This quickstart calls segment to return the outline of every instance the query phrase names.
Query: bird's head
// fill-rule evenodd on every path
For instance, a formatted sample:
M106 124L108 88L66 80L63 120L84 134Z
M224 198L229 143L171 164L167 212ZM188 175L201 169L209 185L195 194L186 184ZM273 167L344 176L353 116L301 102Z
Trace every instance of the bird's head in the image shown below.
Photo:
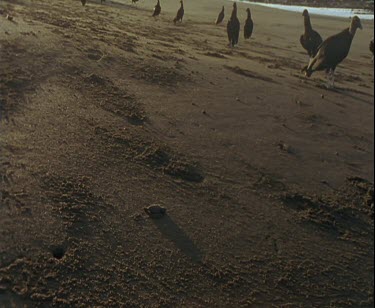
M351 29L355 30L359 29L363 30L362 22L361 21L359 17L358 16L354 16L351 21Z
M303 12L302 16L305 17L309 17L309 13L308 10L305 9Z
M233 4L233 8L236 9L237 7L237 5L235 1Z

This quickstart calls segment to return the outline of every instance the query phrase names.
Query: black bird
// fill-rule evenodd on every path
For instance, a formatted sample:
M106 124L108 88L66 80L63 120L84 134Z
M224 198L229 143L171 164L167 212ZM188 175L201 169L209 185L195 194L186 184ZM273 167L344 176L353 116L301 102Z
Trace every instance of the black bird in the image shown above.
M325 70L328 76L330 82L329 87L334 87L334 74L337 67L348 56L352 43L354 37L358 29L363 29L361 21L358 16L353 17L351 22L350 27L344 30L338 34L330 37L324 41L318 49L316 56L312 58L308 66L304 70L307 77L309 77L316 71L321 71Z
M373 56L372 60L374 63L374 38L373 38L370 43L370 48L369 46L371 53L372 51Z
M237 5L235 2L233 5L233 9L232 14L229 21L228 22L227 27L227 31L229 42L230 47L233 47L238 44L239 40L240 27L240 23L238 18L237 15Z
M245 39L250 39L252 35L254 27L254 24L252 18L250 9L249 8L245 11L247 11L247 15L248 15L247 19L245 23L244 31L244 35Z
M153 17L159 16L161 12L161 9L160 0L158 0L157 4L155 6L153 14Z
M177 22L182 22L184 15L184 5L182 0L180 1L181 5L181 6L177 13L176 17L175 17L174 21L175 25Z
M319 33L314 30L313 29L311 23L309 12L305 9L303 13L304 20L304 24L305 30L304 34L300 37L300 42L303 48L307 51L310 58L316 57L315 56L319 47L323 42L323 40Z
M222 10L221 12L220 12L216 21L216 25L218 25L222 23L225 17L225 8L223 5Z

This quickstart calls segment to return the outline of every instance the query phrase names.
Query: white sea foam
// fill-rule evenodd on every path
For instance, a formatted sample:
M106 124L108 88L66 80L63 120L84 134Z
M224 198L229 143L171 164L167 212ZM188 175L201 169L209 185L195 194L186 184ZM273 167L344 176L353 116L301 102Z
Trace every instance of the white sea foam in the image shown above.
M348 18L352 17L356 15L364 20L374 20L374 13L372 12L360 9L353 9L331 8L327 8L309 7L293 5L272 4L256 2L252 2L244 0L238 0L241 2L277 9L289 11L302 13L304 9L308 9L310 14L314 15L331 16L333 17Z

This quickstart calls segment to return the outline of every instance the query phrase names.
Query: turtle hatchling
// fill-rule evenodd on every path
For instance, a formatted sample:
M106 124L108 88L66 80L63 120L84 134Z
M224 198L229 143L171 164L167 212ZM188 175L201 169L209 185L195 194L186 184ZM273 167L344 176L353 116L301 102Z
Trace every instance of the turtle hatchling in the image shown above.
M155 204L145 208L145 212L152 218L161 218L166 214L167 210L163 207L159 205Z

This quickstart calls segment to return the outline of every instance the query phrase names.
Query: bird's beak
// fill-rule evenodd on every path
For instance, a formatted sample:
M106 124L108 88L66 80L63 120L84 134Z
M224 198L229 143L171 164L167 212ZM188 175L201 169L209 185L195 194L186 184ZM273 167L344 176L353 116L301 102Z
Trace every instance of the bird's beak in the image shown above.
M362 22L361 24L360 22L359 27L362 31L363 29Z

